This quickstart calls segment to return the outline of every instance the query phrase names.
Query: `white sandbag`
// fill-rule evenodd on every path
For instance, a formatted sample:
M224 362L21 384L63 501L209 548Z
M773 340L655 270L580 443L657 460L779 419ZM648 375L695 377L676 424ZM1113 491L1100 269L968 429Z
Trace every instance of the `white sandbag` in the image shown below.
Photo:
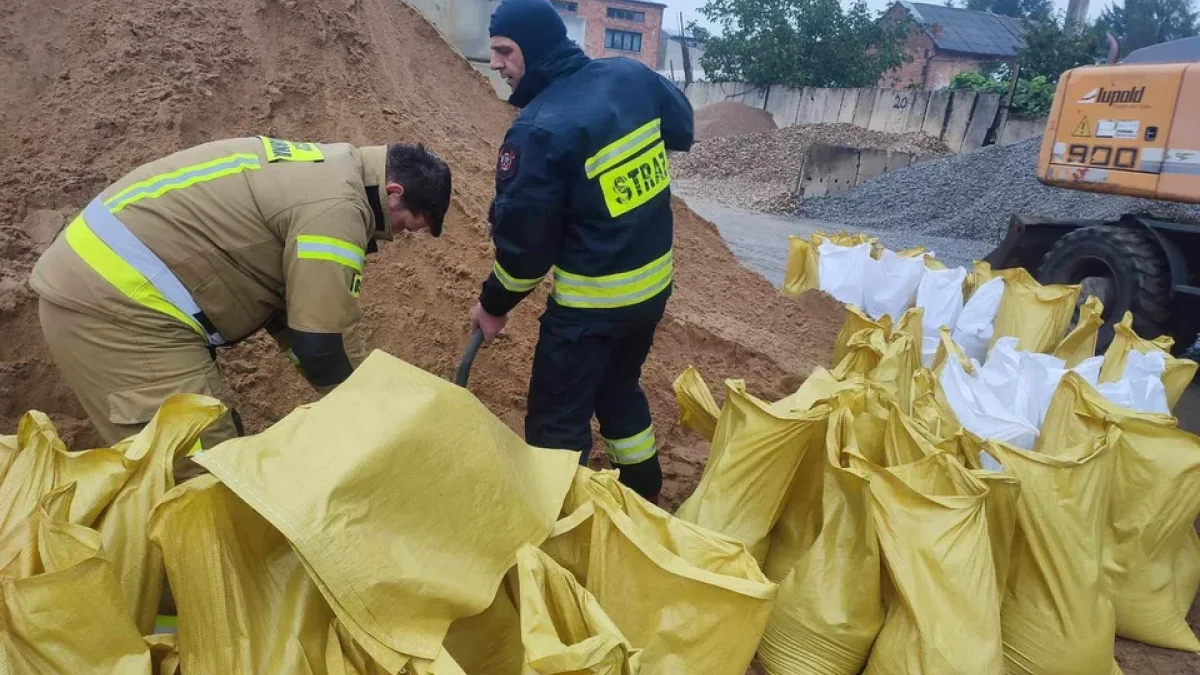
M864 309L871 318L878 320L885 315L890 315L893 321L897 321L914 304L917 291L927 269L922 257L902 257L885 248L879 260L869 259L866 269L865 305Z
M983 439L1001 441L1023 449L1032 449L1039 433L1039 428L1012 411L993 392L990 386L979 377L978 372L974 375L968 373L957 358L948 358L940 377L940 381L948 403L960 422L964 427ZM1017 382L1018 376L1014 372L1010 379Z
M1053 396L1066 370L1066 362L1051 355L1017 351L1018 337L1005 337L997 340L987 361L979 370L979 379L1001 403L1005 409L1015 414L1035 428L1040 429Z
M921 279L916 295L915 306L923 308L923 331L922 362L924 367L928 368L932 366L939 342L939 328L944 327L954 329L964 306L963 287L967 273L966 268L959 268L939 270L927 269Z
M863 307L865 300L865 277L868 266L871 261L871 243L866 243L850 247L840 246L824 240L819 246L818 272L819 288L843 303Z
M1170 414L1166 389L1162 378L1166 368L1166 354L1162 352L1141 353L1134 350L1128 354L1125 371L1118 381L1097 384L1096 388L1105 398L1114 403L1137 412Z
M963 350L967 356L981 363L986 361L989 347L994 334L995 320L1004 294L1005 286L1003 278L996 277L980 286L965 304L952 332L953 339Z
M1095 356L1084 360L1072 370L1080 375L1086 382L1094 387L1098 386L1100 371L1103 364L1104 356Z

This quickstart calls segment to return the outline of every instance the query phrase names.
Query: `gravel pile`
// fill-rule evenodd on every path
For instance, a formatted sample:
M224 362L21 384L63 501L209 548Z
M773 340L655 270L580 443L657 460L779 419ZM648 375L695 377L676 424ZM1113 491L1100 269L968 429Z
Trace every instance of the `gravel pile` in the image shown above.
M1036 166L1040 150L1041 136L1014 144L987 147L980 150L925 162L874 179L848 192L803 201L797 215L842 223L852 227L876 228L925 235L964 238L995 243L1002 239L1013 213L1050 218L1115 218L1125 213L1148 212L1160 217L1200 221L1200 207L1050 187L1037 181Z
M708 140L721 137L730 137L754 133L773 131L779 129L771 113L742 103L730 101L721 101L701 108L695 111L695 138L699 140Z
M671 164L674 187L684 195L699 195L728 205L757 211L781 213L794 210L799 172L805 152L813 143L899 151L922 155L944 155L949 150L938 140L919 133L895 134L872 131L849 124L819 124L815 125L795 125L773 131L698 141L689 153L672 153Z

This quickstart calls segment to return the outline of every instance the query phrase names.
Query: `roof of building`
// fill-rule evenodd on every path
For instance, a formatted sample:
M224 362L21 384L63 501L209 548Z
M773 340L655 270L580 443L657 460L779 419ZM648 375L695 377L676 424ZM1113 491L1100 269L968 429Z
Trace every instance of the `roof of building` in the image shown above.
M662 3L657 2L653 2L645 0L618 0L621 2L629 4L640 5L655 7L665 9L669 6Z
M973 55L997 57L1015 57L1022 48L1025 26L1022 20L1000 15L932 4L901 1L900 5L904 7L917 22L926 27L938 50ZM933 25L939 26L941 30L932 30Z

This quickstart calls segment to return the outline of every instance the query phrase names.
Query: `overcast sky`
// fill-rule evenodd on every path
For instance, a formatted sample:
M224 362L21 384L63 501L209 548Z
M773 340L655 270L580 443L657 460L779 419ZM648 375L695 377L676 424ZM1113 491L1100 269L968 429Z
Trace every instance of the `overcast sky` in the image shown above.
M699 12L699 8L706 4L706 0L659 0L668 5L668 9L664 16L664 26L677 34L679 21L678 16L682 11L685 25L688 21L695 20L701 24L714 28ZM1089 4L1089 17L1097 18L1104 8L1115 0L1091 0ZM869 7L875 10L882 10L889 6L893 0L867 0ZM1057 10L1064 12L1067 8L1068 0L1052 0ZM941 4L941 0L927 0L931 3ZM844 0L842 4L850 4Z

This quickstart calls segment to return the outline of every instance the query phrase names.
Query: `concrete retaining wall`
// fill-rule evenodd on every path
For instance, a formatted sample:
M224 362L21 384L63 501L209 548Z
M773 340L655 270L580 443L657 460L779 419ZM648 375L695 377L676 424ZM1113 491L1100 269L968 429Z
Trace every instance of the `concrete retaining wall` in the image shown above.
M942 139L954 152L975 150L982 146L997 120L1001 99L999 95L963 91L866 88L854 89L797 88L773 85L755 86L742 83L701 82L690 85L685 91L695 109L720 101L736 101L770 112L780 128L796 124L847 123L873 130L893 133L920 132ZM1000 143L1011 143L1042 133L1046 121L1010 118L1007 125L996 134Z
M814 144L807 150L800 169L799 198L807 198L842 193L872 178L907 167L916 162L925 161L922 157L908 153L871 149L861 150L849 147Z

